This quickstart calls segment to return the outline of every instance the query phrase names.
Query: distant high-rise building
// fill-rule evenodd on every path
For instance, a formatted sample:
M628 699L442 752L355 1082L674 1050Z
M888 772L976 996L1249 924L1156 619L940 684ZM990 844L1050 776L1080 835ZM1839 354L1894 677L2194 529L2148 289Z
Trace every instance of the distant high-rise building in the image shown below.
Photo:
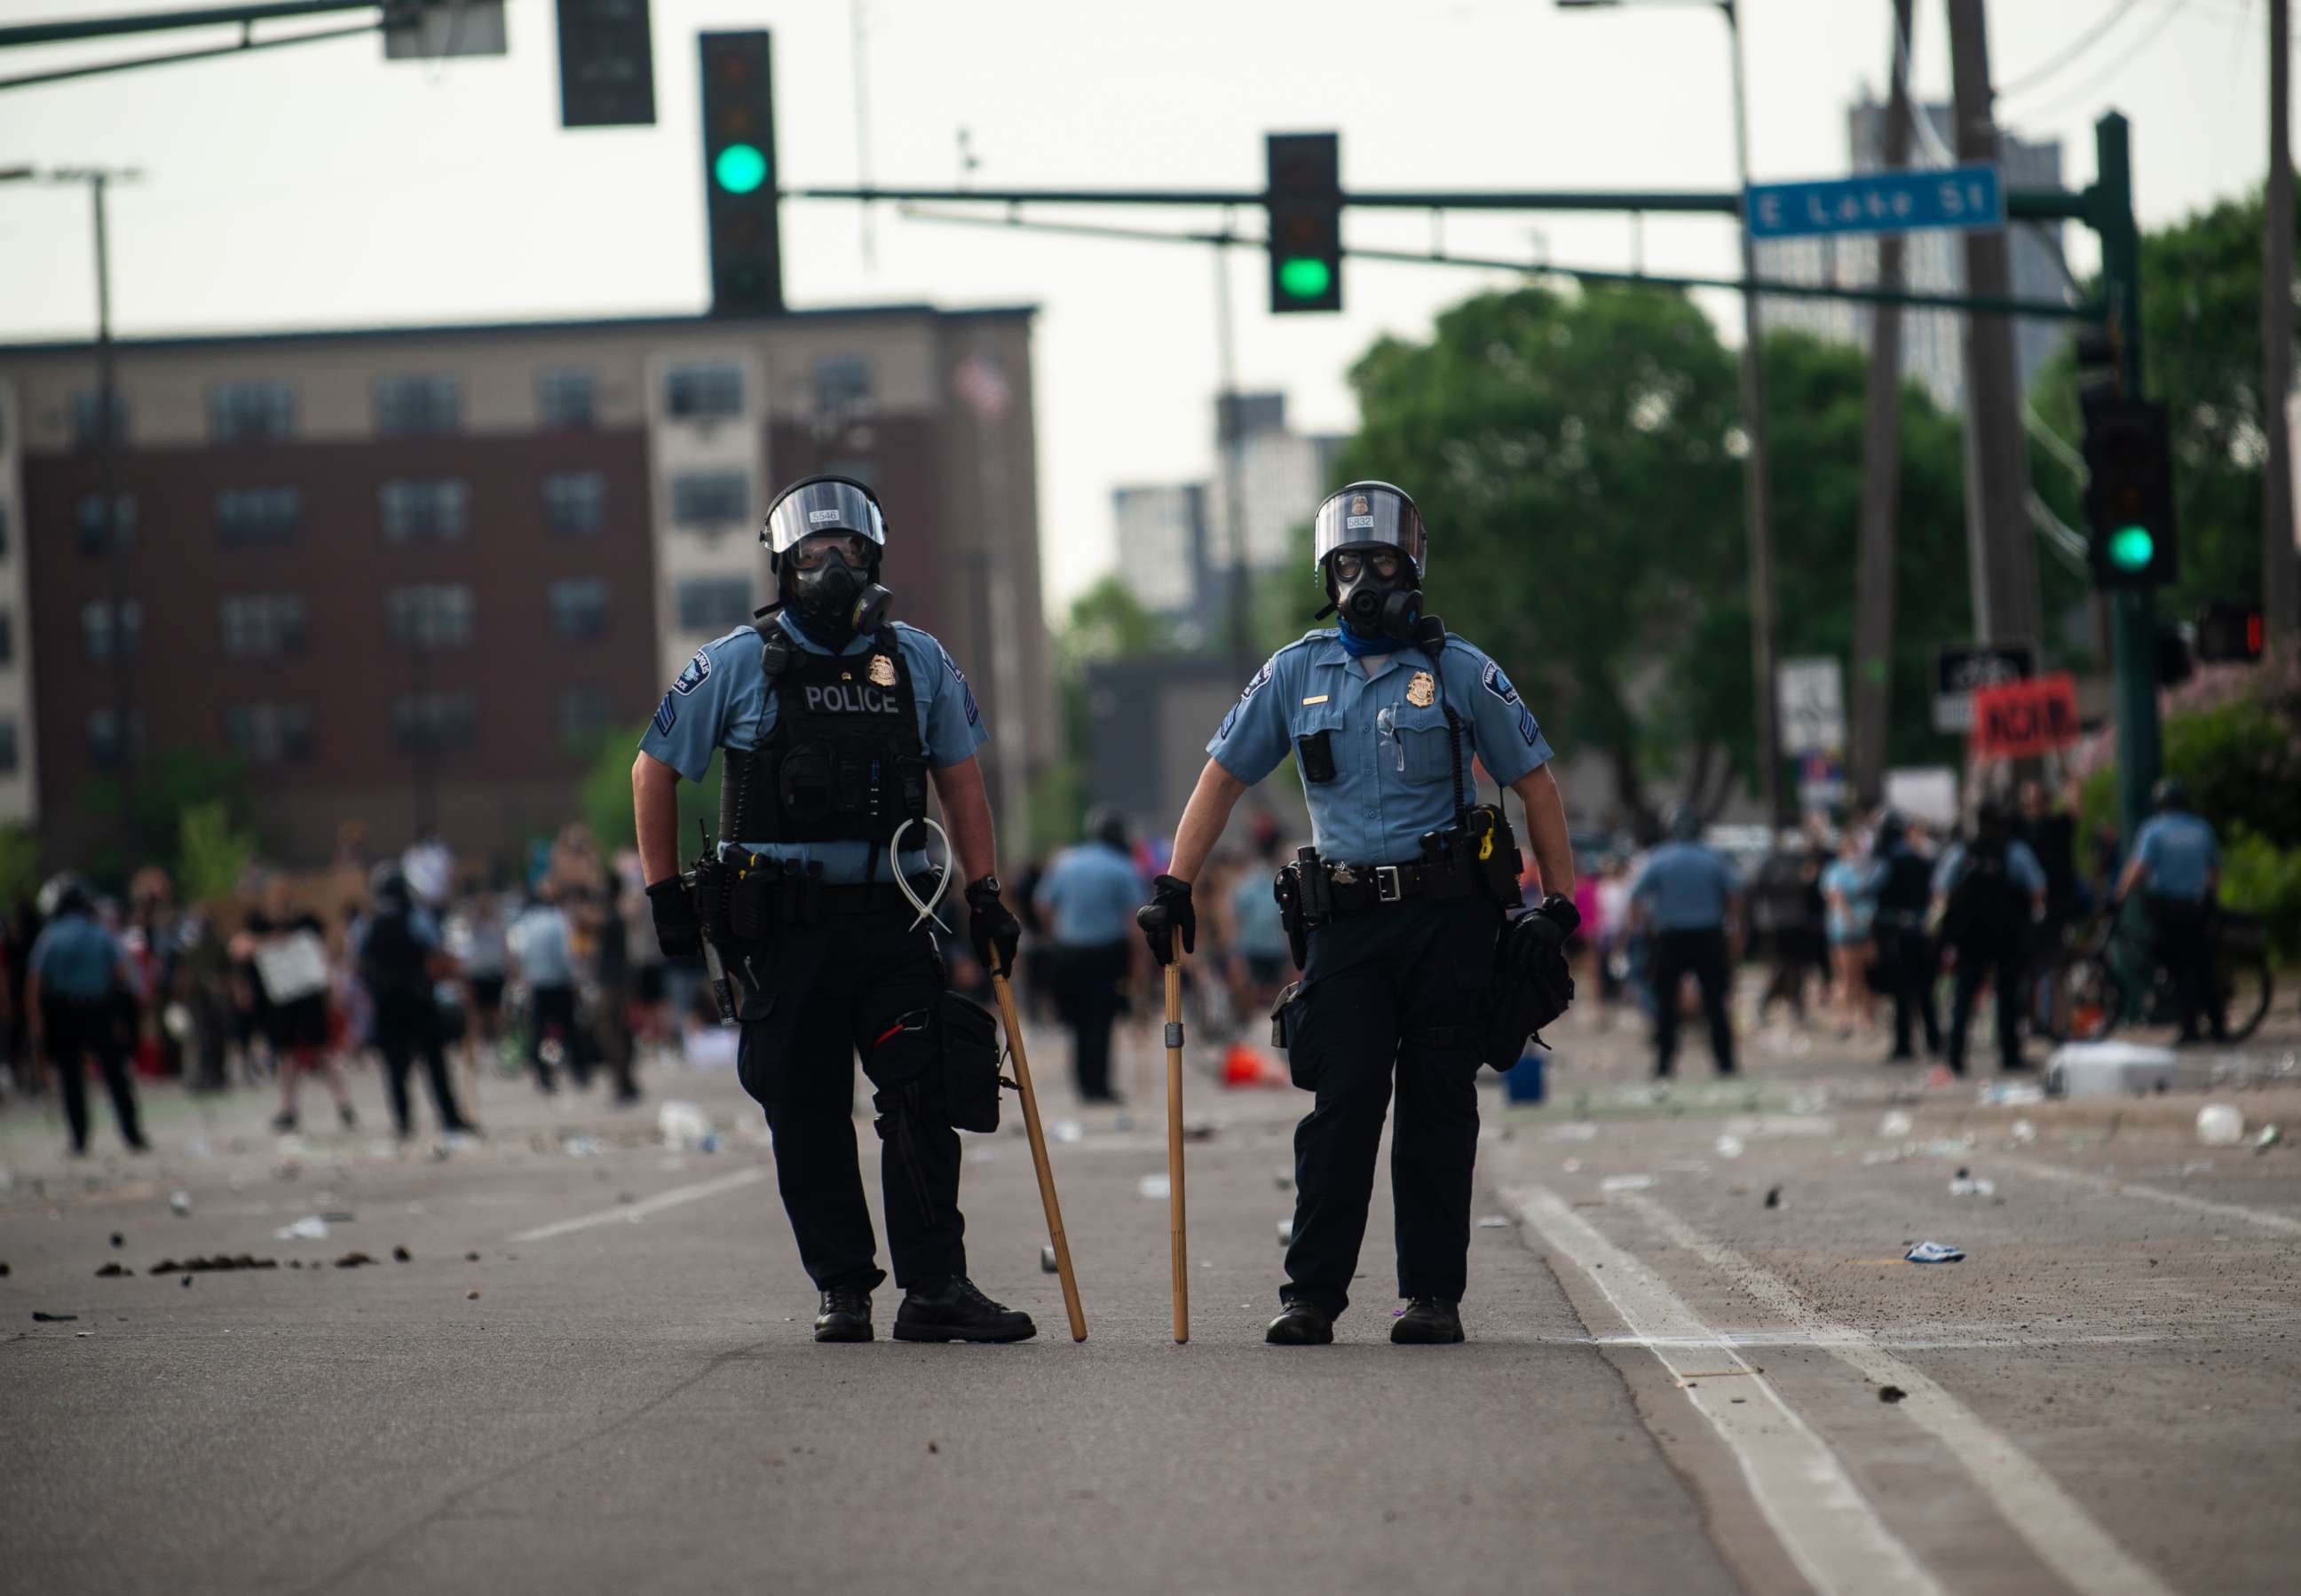
M1120 572L1137 599L1149 610L1173 617L1181 617L1194 610L1211 582L1205 487L1200 482L1121 487L1112 491Z
M1878 281L1878 240L1874 236L1762 240L1756 247L1756 270L1761 279L1866 288ZM1904 309L1902 333L1904 372L1920 380L1944 409L1962 408L1962 348L1959 313L1949 310ZM2015 298L2063 301L2069 294L2061 262L2062 223L2014 226L2009 234L2012 291ZM1768 329L1803 330L1829 340L1869 345L1873 306L1847 301L1774 297L1764 299L1763 317ZM1961 233L1940 230L1905 234L1903 287L1912 291L1953 295L1963 291L1964 255ZM2058 140L2034 142L2000 130L2004 188L2060 188L2063 150ZM1857 174L1882 170L1887 106L1865 93L1847 112L1849 168ZM2066 334L2059 323L2025 317L2014 322L2017 372L2024 392ZM1917 108L1934 138L1913 128L1908 164L1918 168L1939 164L1930 152L1954 148L1954 110L1948 104L1929 104Z

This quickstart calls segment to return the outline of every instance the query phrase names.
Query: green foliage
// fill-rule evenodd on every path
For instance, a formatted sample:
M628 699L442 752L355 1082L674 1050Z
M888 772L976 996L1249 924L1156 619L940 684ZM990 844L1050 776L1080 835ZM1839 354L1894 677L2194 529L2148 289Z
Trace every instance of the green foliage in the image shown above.
M2280 847L2241 825L2236 829L2224 851L2221 901L2226 907L2260 916L2264 922L2272 958L2287 965L2301 959L2301 846Z
M634 843L631 770L644 726L601 734L590 756L579 790L578 809L605 856ZM678 804L677 855L682 859L691 858L701 845L699 820L716 836L722 761L715 759L702 783L682 781L677 785Z
M231 897L258 850L254 833L234 828L229 807L222 800L213 800L188 807L180 815L175 880L180 898L187 904L215 903Z
M43 847L37 833L20 823L0 824L0 911L37 892L43 877Z
M2165 771L2186 781L2194 809L2227 831L2242 827L2277 848L2301 846L2301 733L2271 706L2248 698L2168 717L2163 727Z
M250 819L252 790L245 762L237 756L179 744L145 761L133 784L133 806L125 850L119 840L124 790L117 776L91 777L81 785L79 807L100 821L101 841L92 846L79 867L97 882L122 885L132 870L155 863L177 874L182 840L181 819L188 812L210 805L219 805L229 824L246 825Z

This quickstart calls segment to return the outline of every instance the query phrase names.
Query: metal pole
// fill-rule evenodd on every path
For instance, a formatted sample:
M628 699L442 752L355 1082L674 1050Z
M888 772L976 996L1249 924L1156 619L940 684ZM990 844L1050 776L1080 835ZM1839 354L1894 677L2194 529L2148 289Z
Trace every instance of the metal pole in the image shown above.
M2301 553L2296 547L2292 435L2288 405L2294 380L2294 178L2290 137L2289 0L2270 0L2270 158L2266 191L2261 321L2263 357L2263 422L2269 443L2263 466L2263 608L2268 639L2273 645L2301 636Z
M1900 475L1902 330L1899 306L1884 303L1873 309L1867 390L1862 501L1858 532L1855 584L1852 790L1859 803L1875 806L1882 798L1891 714L1897 506ZM1881 156L1884 170L1896 171L1907 163L1911 129L1905 72L1892 69ZM1878 238L1877 286L1883 290L1898 290L1904 272L1904 239L1890 232ZM1913 0L1894 0L1895 57L1897 61L1910 33Z
M1250 575L1240 479L1238 402L1227 248L1218 244L1214 249L1219 393L1217 399L1217 441L1222 475L1226 540L1230 556L1229 637L1234 665L1242 681L1253 668L1252 620L1250 612Z
M130 570L118 516L115 454L119 405L111 320L106 194L110 174L100 169L88 174L92 205L97 313L96 473L99 522L108 561L108 606L114 677L114 701L120 763L121 832L124 867L131 872L138 865L136 816L138 744L134 732L134 663L127 622Z
M1777 648L1770 494L1766 426L1760 296L1744 293L1744 340L1741 365L1741 394L1748 449L1745 472L1756 740L1762 799L1769 825L1786 820L1782 793L1780 746L1774 691ZM1751 180L1742 41L1735 0L1719 0L1731 42L1733 102L1737 181L1745 196ZM1745 280L1756 280L1754 247L1745 201L1741 222L1742 272Z
M2149 588L2120 588L2109 596L2116 679L2119 791L2121 841L2128 848L2151 808L2151 790L2160 772L2162 755L2157 699L2155 593ZM2096 122L2097 177L2092 194L2095 208L2092 222L2101 240L2103 280L2110 301L2125 396L2136 399L2145 397L2140 292L2140 247L2131 201L2129 124L2122 115L2113 112Z

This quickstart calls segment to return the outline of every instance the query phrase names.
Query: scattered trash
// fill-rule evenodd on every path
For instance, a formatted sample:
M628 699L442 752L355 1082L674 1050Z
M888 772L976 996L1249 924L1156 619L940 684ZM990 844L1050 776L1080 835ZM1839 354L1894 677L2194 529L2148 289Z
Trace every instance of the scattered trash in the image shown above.
M1625 1192L1643 1191L1652 1188L1655 1183L1654 1177L1649 1174L1634 1174L1606 1176L1601 1182L1602 1191L1609 1192Z
M180 1263L172 1259L163 1260L148 1270L149 1274L202 1273L255 1269L275 1269L279 1266L276 1259L256 1258L245 1254L234 1256L218 1254L213 1257L192 1257Z
M561 1148L564 1154L571 1157L584 1158L597 1157L600 1149L595 1138L582 1134L572 1134L562 1137Z
M330 1227L326 1218L312 1214L274 1232L276 1241L326 1240L330 1233Z
M467 1300L476 1300L480 1299L481 1294L478 1289L467 1291Z
M180 1277L180 1285L188 1290L192 1284L192 1276L188 1274Z
M1900 1162L1904 1156L1898 1149L1873 1149L1862 1154L1861 1162L1863 1166L1874 1166Z
M701 1150L704 1141L712 1137L713 1132L708 1117L698 1105L682 1099L667 1099L659 1106L657 1119L658 1132L665 1144L689 1150Z
M1291 1247L1293 1237L1293 1225L1291 1219L1277 1222L1276 1227L1279 1242L1282 1246Z
M478 1251L468 1251L465 1256L465 1262L475 1262L480 1261L481 1256Z
M1273 1176L1276 1189L1281 1191L1286 1191L1293 1189L1294 1178L1293 1172L1289 1169L1275 1172Z
M2263 1126L2250 1143L2256 1151L2265 1151L2278 1144L2281 1139L2280 1130L2275 1124L2270 1124ZM0 1266L0 1273L4 1273L4 1266Z
M1905 1400L1908 1393L1898 1386L1888 1384L1879 1388L1878 1394L1880 1401L1888 1404L1895 1404Z
M116 1249L124 1246L124 1239L121 1233L114 1232L110 1234L110 1245Z
M1140 1178L1137 1184L1138 1198L1147 1200L1166 1200L1172 1195L1169 1177L1165 1174L1150 1174Z
M1986 1105L2008 1106L2024 1106L2043 1102L2046 1097L2043 1088L2033 1082L2000 1080L1983 1084L1979 1089L1978 1100Z
M1739 1158L1745 1150L1745 1144L1742 1137L1730 1134L1720 1134L1714 1142L1714 1149L1718 1157L1728 1159Z
M933 1441L930 1440L926 1444L926 1450L931 1455L939 1453L939 1445Z
M1083 1142L1085 1133L1083 1124L1075 1120L1064 1119L1054 1122L1050 1128L1050 1133L1056 1143L1073 1144Z
M2015 1121L2011 1128L2012 1138L2017 1144L2029 1145L2034 1143L2037 1138L2037 1130L2032 1122L2024 1118Z
M75 1322L79 1317L74 1314L53 1314L35 1309L30 1316L35 1322L49 1323Z
M1486 1216L1478 1219L1477 1227L1481 1229L1508 1229L1510 1224L1506 1217L1499 1216Z
M193 1204L189 1194L187 1191L179 1190L172 1192L169 1200L170 1209L178 1216L188 1216L192 1213Z
M1963 1261L1966 1256L1962 1249L1933 1241L1922 1241L1910 1249L1904 1256L1907 1261L1917 1264L1939 1264Z
M1546 1133L1551 1140L1588 1141L1596 1139L1599 1128L1594 1122L1571 1122L1552 1126Z
M1876 1134L1882 1138L1896 1139L1906 1137L1913 1132L1914 1124L1912 1116L1905 1112L1899 1109L1888 1111L1881 1119Z
M1199 1121L1187 1124L1183 1127L1182 1139L1186 1142L1209 1142L1215 1139L1217 1132L1217 1125L1213 1121Z
M2198 1109L2196 1123L2196 1133L2200 1143L2208 1146L2235 1146L2243 1141L2245 1126L2243 1112L2234 1105L2222 1102L2211 1102Z
M354 1251L347 1254L336 1260L335 1266L339 1268L351 1268L375 1264L376 1260L369 1255L361 1251Z
M1768 1209L1774 1209L1782 1207L1782 1186L1774 1186L1766 1192L1762 1206Z
M1040 1266L1042 1273L1050 1274L1058 1273L1058 1266L1055 1250L1051 1244L1043 1244L1040 1250Z
M116 1261L107 1263L96 1271L96 1278L110 1278L125 1277L133 1273Z
M412 1261L412 1253L404 1244L394 1246L392 1256L396 1262L405 1263Z
M0 1278L8 1277L12 1272L12 1266L5 1262L0 1262Z
M1561 1171L1568 1174L1578 1174L1582 1167L1582 1161L1577 1158L1568 1158L1561 1163Z
M1972 1177L1965 1168L1960 1168L1949 1184L1950 1194L1954 1197L1973 1197L1994 1198L1996 1194L1995 1183L1987 1178Z
M2048 1058L2044 1085L2047 1095L2078 1099L2162 1092L2171 1090L2177 1057L2171 1049L2113 1040L2090 1043L2073 1042L2062 1045Z

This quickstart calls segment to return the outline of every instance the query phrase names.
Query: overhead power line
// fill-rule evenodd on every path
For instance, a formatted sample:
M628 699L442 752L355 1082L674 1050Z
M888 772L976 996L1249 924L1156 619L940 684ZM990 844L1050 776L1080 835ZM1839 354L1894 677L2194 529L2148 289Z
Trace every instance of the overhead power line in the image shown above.
M2139 4L2139 0L2119 0L2104 17L2047 62L1999 86L1997 91L2001 96L2020 93L2051 77L2081 55Z
M2154 25L2136 38L2129 48L2106 68L2076 90L2027 113L2030 118L2041 120L2053 115L2094 95L2129 64L2160 35L2171 21L2185 10L2188 0L2172 0Z

